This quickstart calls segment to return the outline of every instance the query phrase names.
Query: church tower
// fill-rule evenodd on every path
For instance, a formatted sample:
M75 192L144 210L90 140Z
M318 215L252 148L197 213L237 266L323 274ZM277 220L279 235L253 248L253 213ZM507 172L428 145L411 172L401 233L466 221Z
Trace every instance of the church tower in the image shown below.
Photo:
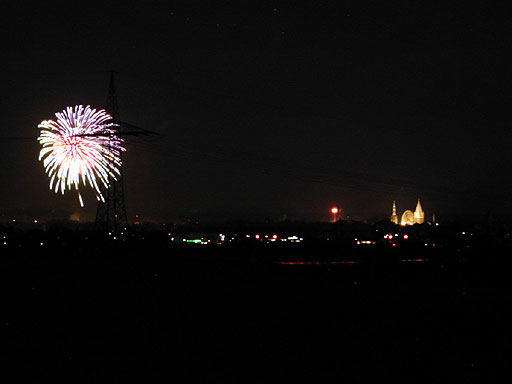
M424 212L421 205L419 197L418 200L416 208L414 212L414 222L418 224L423 224L424 222Z
M396 201L393 201L392 213L391 216L390 221L394 223L394 224L398 224L398 218L396 208Z

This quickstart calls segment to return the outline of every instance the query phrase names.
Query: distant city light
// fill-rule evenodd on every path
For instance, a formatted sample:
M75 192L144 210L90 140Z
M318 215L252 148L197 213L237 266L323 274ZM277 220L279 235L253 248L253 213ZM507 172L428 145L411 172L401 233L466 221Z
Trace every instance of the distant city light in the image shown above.
M339 208L337 207L332 207L330 211L332 215L332 219L331 220L333 223L338 221L338 215L340 212Z
M408 239L410 237L406 234L404 234L403 238L406 239Z
M290 242L299 242L301 241L298 237L294 235L295 236L288 236L286 240Z

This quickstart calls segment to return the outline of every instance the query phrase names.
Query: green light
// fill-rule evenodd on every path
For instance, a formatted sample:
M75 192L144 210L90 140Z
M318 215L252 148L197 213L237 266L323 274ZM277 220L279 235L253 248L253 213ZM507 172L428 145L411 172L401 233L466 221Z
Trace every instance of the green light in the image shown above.
M190 240L185 240L189 243L197 243L195 244L200 243L202 242L202 239L192 239Z

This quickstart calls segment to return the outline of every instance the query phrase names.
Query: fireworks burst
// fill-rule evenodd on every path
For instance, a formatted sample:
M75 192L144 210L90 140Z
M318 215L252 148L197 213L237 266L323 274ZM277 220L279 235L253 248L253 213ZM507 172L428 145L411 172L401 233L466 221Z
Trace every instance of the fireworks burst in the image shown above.
M38 159L43 161L45 170L50 178L50 189L64 194L65 190L75 188L78 194L80 204L83 208L83 200L80 194L79 187L80 181L84 186L88 184L94 189L98 200L105 201L100 190L100 186L109 187L109 176L116 180L116 175L120 175L121 159L121 152L126 150L122 145L122 139L117 136L117 131L111 128L119 125L107 122L113 118L104 110L96 110L81 105L73 107L68 107L63 111L55 114L57 122L50 120L41 122L38 127L42 130L38 139L42 147Z

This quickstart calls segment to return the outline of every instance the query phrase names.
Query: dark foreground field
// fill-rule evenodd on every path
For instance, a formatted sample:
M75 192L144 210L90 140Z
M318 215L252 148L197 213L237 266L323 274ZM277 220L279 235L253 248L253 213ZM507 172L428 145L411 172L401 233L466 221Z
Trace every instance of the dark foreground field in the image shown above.
M495 382L498 371L508 365L506 354L510 349L509 264L506 253L488 255L481 253L466 260L440 255L433 261L372 260L353 264L278 264L270 257L257 257L265 249L251 250L238 249L224 259L221 251L159 251L142 248L135 251L73 252L61 250L46 255L35 253L3 253L1 262L2 302L1 320L2 346L7 355L7 372L15 374L7 382L25 381L38 382L49 378L53 381L82 382L261 382L302 379L308 382L362 382L391 379L413 382ZM312 251L310 260L323 259Z

